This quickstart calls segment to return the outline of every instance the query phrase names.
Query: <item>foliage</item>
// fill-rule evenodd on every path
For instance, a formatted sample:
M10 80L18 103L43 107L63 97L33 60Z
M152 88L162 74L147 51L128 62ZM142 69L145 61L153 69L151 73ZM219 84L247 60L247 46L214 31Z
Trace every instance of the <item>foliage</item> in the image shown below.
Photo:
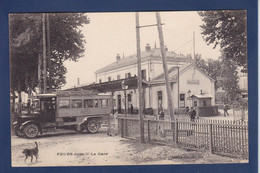
M219 44L222 51L223 56L226 60L231 61L237 63L237 65L242 66L247 70L247 48L246 19L246 11L242 10L219 10L217 11L202 11L197 13L201 16L203 23L205 24L201 25L203 37L207 44L214 44L214 48Z
M223 59L216 60L208 59L207 61L201 58L201 55L197 54L195 56L195 64L205 73L215 80L215 90L221 88L225 90L231 98L235 98L237 94L239 91L238 82L238 78L237 65L233 62L229 60Z
M35 89L35 87L39 86L38 74L39 56L42 60L42 18L43 14L35 13L26 13L22 14L12 14L9 16L10 40L10 57L11 91L23 91L28 92ZM52 88L56 88L66 83L65 76L67 71L63 64L65 60L77 61L83 55L85 42L84 37L80 30L83 25L89 23L89 20L86 15L79 13L49 13L50 28L51 66L47 67L47 75L49 86L51 82L53 85L48 87Z

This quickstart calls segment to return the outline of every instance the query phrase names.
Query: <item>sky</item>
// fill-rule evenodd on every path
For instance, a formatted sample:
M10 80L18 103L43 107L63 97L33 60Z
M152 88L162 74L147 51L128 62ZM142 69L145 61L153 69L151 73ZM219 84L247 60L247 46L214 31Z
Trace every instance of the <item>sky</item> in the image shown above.
M77 62L69 61L64 62L68 71L66 75L66 85L62 88L65 89L77 85L78 79L80 77L80 84L86 84L95 82L95 76L94 72L99 69L102 68L116 60L116 55L119 53L121 57L136 54L136 29L135 12L126 12L122 13L85 13L90 20L90 23L85 25L81 28L86 40L84 56L80 58ZM179 54L193 54L193 45L192 41L193 37L193 32L195 32L195 54L201 54L203 59L216 59L221 55L219 47L213 49L213 45L207 45L205 41L203 40L200 27L203 23L199 15L194 11L189 12L160 12L162 24L164 22L163 31L164 41L169 50ZM149 43L153 49L156 43L157 49L160 46L157 26L140 28L141 51L144 51L145 45ZM156 19L155 12L143 12L139 14L140 25L146 25L157 24Z

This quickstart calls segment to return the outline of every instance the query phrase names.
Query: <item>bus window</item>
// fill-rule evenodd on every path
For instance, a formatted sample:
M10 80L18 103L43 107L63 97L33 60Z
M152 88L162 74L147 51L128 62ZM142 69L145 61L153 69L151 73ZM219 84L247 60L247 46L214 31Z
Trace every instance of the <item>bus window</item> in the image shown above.
M98 99L96 99L94 100L95 108L99 107L98 104Z
M107 107L107 99L101 99L101 107Z
M99 99L99 107L102 107L102 99Z
M86 99L82 102L84 102L84 108L93 108L94 107L94 103L93 99Z
M82 100L76 99L78 100L72 100L71 107L72 108L82 108Z
M70 100L66 99L67 100L63 99L65 100L59 100L59 108L65 109L69 109L70 107Z

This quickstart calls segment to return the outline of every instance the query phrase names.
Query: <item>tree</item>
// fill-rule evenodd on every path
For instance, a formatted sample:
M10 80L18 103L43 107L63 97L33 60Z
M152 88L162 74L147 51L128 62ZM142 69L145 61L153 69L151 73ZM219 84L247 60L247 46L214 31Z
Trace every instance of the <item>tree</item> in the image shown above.
M237 64L237 65L242 66L247 70L247 47L246 42L247 44L246 23L246 11L242 10L219 10L217 11L202 11L197 13L201 16L203 23L205 24L201 25L203 37L207 44L214 44L214 49L218 44L222 51L222 56L226 59Z
M215 90L221 88L225 90L231 98L235 98L237 94L239 91L238 82L238 78L237 65L233 62L229 60L222 58L218 60L216 60L208 59L207 61L201 58L201 55L197 54L196 53L194 63L205 73L215 80Z
M11 14L9 17L9 23L10 33L9 37L10 43L10 63L11 93L15 95L15 91L19 93L23 91L29 94L37 87L41 86L40 80L38 78L38 73L42 73L38 65L42 60L42 14L38 13L24 13L22 14ZM80 29L82 26L89 23L87 16L81 13L49 13L50 28L51 62L47 69L47 75L49 88L58 88L66 83L65 76L67 71L63 64L65 60L77 61L83 55L85 39ZM52 73L49 73L51 69Z
M30 89L34 89L38 85L37 81L38 65L38 56L42 56L42 24L41 22L42 14L14 14L10 15L10 43L11 77L11 88L15 88L17 85L17 80L24 84L27 78L27 83L32 84L31 78L36 81ZM66 68L63 65L63 61L68 60L77 61L83 55L85 42L84 37L79 28L89 23L89 19L84 14L78 13L54 13L49 15L50 17L50 21L51 65L47 70L53 69L53 76L48 76L49 79L53 81L53 86L48 86L54 88L55 88L60 86L66 82L64 76L66 72ZM29 87L27 84L23 87Z

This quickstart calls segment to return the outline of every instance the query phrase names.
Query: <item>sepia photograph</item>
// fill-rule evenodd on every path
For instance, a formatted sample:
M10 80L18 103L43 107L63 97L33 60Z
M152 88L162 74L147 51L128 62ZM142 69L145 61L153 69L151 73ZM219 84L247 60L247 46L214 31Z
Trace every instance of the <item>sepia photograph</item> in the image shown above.
M247 10L210 10L204 11L97 12L79 13L9 13L9 27L10 111L11 167L98 166L133 165L163 165L249 163L249 149L248 74L250 57L247 52Z

